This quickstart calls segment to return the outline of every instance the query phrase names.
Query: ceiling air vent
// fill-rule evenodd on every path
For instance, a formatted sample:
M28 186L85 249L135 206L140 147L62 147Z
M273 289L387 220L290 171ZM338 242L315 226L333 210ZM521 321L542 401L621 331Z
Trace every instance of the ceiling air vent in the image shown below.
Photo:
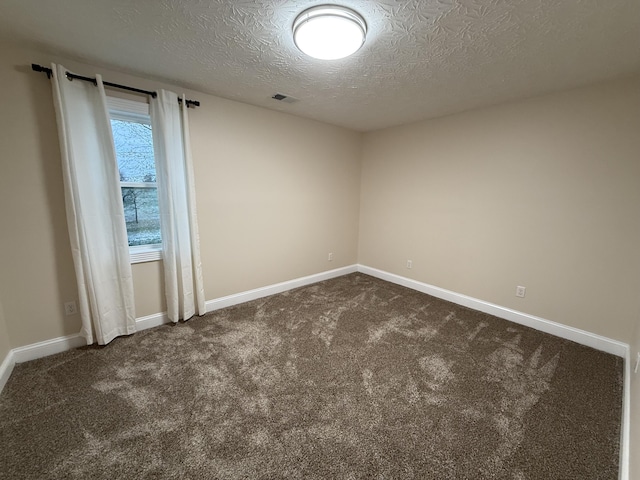
M291 96L279 93L275 93L271 98L284 103L293 103L298 101L298 99Z

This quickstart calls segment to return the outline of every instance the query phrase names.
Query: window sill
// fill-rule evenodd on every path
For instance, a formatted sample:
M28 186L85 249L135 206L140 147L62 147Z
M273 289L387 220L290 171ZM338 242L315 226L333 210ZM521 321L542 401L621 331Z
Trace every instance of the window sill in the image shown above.
M130 247L130 260L131 264L141 263L145 262L158 261L162 259L162 249L160 245L156 246L138 246Z

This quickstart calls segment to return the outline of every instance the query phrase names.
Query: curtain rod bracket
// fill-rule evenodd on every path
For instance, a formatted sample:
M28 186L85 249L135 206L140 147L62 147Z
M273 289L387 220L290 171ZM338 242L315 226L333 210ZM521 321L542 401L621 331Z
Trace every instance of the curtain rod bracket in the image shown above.
M32 64L32 70L38 72L45 72L49 80L52 76L52 69L36 64Z
M201 106L199 101L186 99L186 107L189 108L193 108ZM182 103L182 98L178 98L178 102L181 103Z

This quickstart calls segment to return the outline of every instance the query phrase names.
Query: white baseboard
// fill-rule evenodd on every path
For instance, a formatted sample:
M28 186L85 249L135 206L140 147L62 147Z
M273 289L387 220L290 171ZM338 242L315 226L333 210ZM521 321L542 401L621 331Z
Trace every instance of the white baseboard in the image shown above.
M568 326L481 300L431 285L394 274L362 265L358 265L358 271L396 284L400 285L479 311L486 313L550 334L621 357L625 356L629 348L628 344L573 327Z
M12 372L15 364L29 361L66 351L75 348L86 345L85 339L78 334L56 338L12 349L8 354L0 366L0 391L1 393Z
M357 271L357 265L348 266L336 269L271 285L223 297L206 302L206 310L209 312L261 298L322 281L353 273Z
M59 353L75 348L86 345L85 339L79 334L67 335L69 336L60 337L20 347L14 348L12 351L15 363L21 363L32 360Z
M208 312L287 291L292 289L349 274L357 271L486 313L551 334L622 357L628 356L629 346L624 343L595 334L507 308L411 279L363 265L353 265L344 267L223 297L205 302ZM20 363L58 353L84 345L84 338L76 334L44 341L13 349L3 362L3 366L8 362ZM139 331L168 323L166 312L136 318L136 326ZM0 373L0 379L6 369L5 367ZM630 361L625 358L627 365Z
M170 322L165 311L161 313L158 313L136 318L136 330L140 331L159 326Z
M11 352L13 356L14 363L21 363L59 353L86 345L85 339L79 334L74 334L65 336L39 342L21 347L14 348ZM136 319L136 327L138 331L143 330L167 323L166 312L142 317Z
M21 363L66 351L75 348L86 345L85 339L78 334L74 334L44 341L16 348L10 351L0 366L0 393L8 379L16 363ZM249 301L325 280L356 272L358 266L352 265L264 287L212 300L206 302L207 312ZM169 323L166 312L163 312L136 318L136 329L140 331Z
M588 346L622 357L628 356L629 346L624 343L575 328L513 310L431 285L363 265L353 265L344 267L223 297L205 302L208 312L287 291L292 289L349 274L357 271L480 311ZM4 364L20 363L65 351L85 344L84 338L76 334L44 341L13 349L3 362L0 371L0 380L7 369ZM141 317L135 320L138 331L168 323L166 312Z
M12 372L15 365L15 360L13 354L13 350L10 350L7 354L5 358L0 365L0 391L1 393Z
M348 266L336 269L267 286L211 300L205 302L206 311L209 312L216 310L287 291L296 288L352 273L357 272L357 265ZM159 326L170 322L166 312L136 318L136 328L138 331Z
M630 476L629 466L630 458L630 430L631 414L630 410L631 406L631 350L627 347L624 359L624 372L623 395L622 421L621 428L620 459L620 465L619 480L629 480Z

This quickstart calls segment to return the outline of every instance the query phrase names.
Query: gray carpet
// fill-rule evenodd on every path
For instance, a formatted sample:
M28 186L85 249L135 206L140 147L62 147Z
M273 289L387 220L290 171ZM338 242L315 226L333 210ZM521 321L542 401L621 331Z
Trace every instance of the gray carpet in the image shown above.
M116 340L106 347L87 347L17 366L0 397L0 479L412 479L617 479L622 391L622 359L361 274L353 274L219 311L175 326L164 326Z

